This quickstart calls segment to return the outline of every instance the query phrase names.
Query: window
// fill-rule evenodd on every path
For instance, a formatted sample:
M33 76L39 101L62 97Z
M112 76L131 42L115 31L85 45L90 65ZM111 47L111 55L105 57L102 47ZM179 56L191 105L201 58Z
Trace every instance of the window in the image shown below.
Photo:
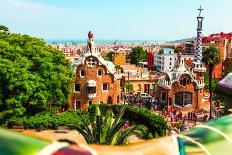
M172 65L171 61L169 64Z
M183 80L181 78L180 82L180 85L183 85Z
M98 63L93 59L95 58L90 58L89 61L87 61L88 66L91 67L92 67L96 64Z
M92 102L92 100L88 100L88 105L92 105L93 100Z
M85 70L81 70L80 73L80 75L81 77L85 77Z
M92 87L87 87L87 93L90 94L95 94L96 92L96 86L90 86Z
M117 103L120 103L120 98L118 94L117 99Z
M81 109L81 101L79 100L77 101L76 102L76 109Z
M75 86L74 87L76 88L74 88L75 92L79 92L80 90L80 84L75 84Z
M175 94L175 104L183 107L186 105L191 105L192 103L192 93L188 92L179 92Z
M141 91L141 84L138 84L138 91Z
M103 70L101 69L98 70L98 75L99 77L102 76Z
M180 85L181 85L185 86L189 84L189 79L184 78L180 80Z
M170 58L170 62L172 59L173 58Z
M186 86L186 78L183 78L183 86Z
M161 99L162 101L166 101L166 94L167 93L163 92L161 94Z
M108 91L108 85L109 84L105 83L103 85L103 89L102 87L103 91Z

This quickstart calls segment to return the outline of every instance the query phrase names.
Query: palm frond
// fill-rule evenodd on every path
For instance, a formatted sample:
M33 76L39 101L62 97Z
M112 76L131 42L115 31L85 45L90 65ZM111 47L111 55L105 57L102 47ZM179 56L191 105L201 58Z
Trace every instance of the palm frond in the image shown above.
M121 134L118 136L117 140L116 145L124 145L126 142L128 138L129 137L133 135L138 136L136 137L141 138L147 129L145 126L141 125L135 125L137 126L130 127L126 129L122 130Z
M111 128L111 126L113 118L113 114L112 110L107 110L103 123L102 128L102 133L100 143L106 143L107 145L108 141L107 142L106 138L108 135Z

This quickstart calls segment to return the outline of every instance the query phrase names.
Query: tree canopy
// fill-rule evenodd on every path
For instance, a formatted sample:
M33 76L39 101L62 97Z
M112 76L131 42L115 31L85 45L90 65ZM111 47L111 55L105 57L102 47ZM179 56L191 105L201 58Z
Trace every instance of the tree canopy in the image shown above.
M8 32L9 31L8 27L4 26L5 25L0 25L0 32L3 31L4 32Z
M210 99L210 120L212 117L212 89L213 91L212 84L212 76L213 70L215 66L216 65L221 63L221 59L220 52L218 48L214 47L210 46L212 47L210 47L203 51L203 55L202 62L204 62L208 67L208 71L209 83Z
M112 60L113 62L113 58L115 54L115 52L111 51L109 52L108 52L107 56L111 62Z
M224 68L223 75L225 76L230 73L232 72L232 58L227 58L224 62Z
M216 47L210 46L210 47L204 50L203 52L203 56L202 60L205 64L209 66L212 65L214 66L220 63L221 62L221 58L219 49Z
M132 64L136 64L136 65L141 61L145 61L147 56L147 52L145 51L144 50L142 47L137 46L137 47L132 48L131 58L131 62Z
M73 74L70 63L61 52L46 45L46 43L41 39L31 37L27 35L23 35L12 33L7 33L0 31L0 102L0 117L2 122L12 117L20 117L26 115L32 115L38 112L55 109L63 107L67 107L69 94L72 92L70 86L72 86L74 74Z

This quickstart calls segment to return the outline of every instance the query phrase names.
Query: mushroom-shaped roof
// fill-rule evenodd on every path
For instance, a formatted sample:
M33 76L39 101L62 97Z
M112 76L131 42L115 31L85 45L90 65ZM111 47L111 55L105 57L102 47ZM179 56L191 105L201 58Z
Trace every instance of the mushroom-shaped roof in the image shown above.
M92 31L89 31L88 36L88 38L93 38L94 34Z

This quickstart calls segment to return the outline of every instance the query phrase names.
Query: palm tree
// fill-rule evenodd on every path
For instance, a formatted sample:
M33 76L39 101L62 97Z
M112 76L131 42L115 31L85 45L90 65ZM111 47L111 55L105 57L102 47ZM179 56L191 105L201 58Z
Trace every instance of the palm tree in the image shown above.
M208 67L209 83L210 99L210 119L212 119L212 76L213 70L216 64L217 65L221 63L221 58L219 49L215 47L211 47L207 48L207 49L203 51L203 56L202 60Z
M133 135L137 136L138 137L142 137L147 129L146 127L142 125L138 125L132 126L126 129L123 129L123 126L129 121L122 119L125 109L126 108L122 107L116 117L114 118L112 110L107 110L104 117L101 112L98 106L96 106L96 114L90 114L89 116L89 120L85 120L79 113L79 115L82 121L81 125L76 128L77 131L82 134L88 144L97 144L118 145L122 145L127 143L129 137Z

